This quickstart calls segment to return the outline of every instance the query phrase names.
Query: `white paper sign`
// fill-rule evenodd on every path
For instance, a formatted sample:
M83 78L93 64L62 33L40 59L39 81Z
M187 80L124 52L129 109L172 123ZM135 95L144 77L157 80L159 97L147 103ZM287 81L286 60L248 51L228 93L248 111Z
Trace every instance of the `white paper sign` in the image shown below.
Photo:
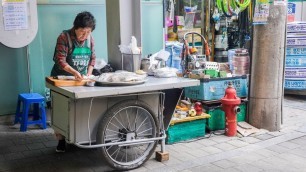
M12 30L21 30L28 29L28 20L27 5L26 0L4 0L2 4L3 9L4 29L5 30L7 31Z

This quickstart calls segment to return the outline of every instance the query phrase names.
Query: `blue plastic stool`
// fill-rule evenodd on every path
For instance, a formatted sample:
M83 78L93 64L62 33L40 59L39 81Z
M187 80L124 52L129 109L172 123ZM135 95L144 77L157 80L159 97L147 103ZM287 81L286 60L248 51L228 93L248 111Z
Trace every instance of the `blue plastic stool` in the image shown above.
M29 125L36 124L40 124L44 130L45 128L46 130L46 114L44 105L45 101L44 102L44 97L37 93L23 93L18 95L18 100L14 124L20 122L21 125L19 130L24 132L27 131L27 126ZM33 113L29 114L29 112L31 109L31 105L33 105ZM28 116L33 116L33 120L28 120ZM22 104L22 112L20 112L21 102Z

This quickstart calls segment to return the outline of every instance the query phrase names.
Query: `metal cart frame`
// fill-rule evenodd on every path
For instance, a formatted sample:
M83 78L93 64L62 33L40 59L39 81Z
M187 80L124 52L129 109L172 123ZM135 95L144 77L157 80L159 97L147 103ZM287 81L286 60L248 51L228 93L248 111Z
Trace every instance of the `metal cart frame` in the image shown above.
M75 87L59 87L46 83L47 87L50 88L52 101L51 122L53 129L65 136L67 142L74 144L81 148L100 148L104 159L111 167L121 170L127 170L136 168L145 163L155 150L158 141L161 141L161 152L165 153L165 140L166 136L165 131L169 124L172 113L163 114L165 111L165 100L177 102L178 98L172 101L173 97L167 95L164 91L167 90L199 85L199 80L184 78L160 78L148 77L148 81L144 84L128 86L94 87L79 86Z

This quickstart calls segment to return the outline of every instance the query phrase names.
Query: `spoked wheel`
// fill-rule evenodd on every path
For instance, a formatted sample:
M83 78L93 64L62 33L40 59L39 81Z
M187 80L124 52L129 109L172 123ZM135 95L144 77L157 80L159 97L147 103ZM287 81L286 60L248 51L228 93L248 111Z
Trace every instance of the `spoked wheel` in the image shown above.
M122 144L103 147L101 149L102 154L105 161L112 167L116 169L123 170L128 170L136 168L140 166L150 158L156 147L158 141L142 142L128 144L127 141L136 141L142 139L154 138L158 136L159 127L157 121L156 117L153 111L147 104L142 101L136 100L129 100L127 101L121 102L115 105L105 114L100 122L97 134L97 143L109 143L122 142Z

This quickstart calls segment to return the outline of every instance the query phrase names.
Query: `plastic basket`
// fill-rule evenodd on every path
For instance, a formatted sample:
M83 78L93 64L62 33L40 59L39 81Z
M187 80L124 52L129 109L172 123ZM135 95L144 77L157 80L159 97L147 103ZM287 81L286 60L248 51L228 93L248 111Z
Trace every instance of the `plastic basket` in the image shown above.
M166 142L168 144L172 144L177 142L184 141L197 138L197 137L201 137L205 136L206 119L199 119L197 120L190 121L174 124L175 125L170 125L167 131L167 135Z

